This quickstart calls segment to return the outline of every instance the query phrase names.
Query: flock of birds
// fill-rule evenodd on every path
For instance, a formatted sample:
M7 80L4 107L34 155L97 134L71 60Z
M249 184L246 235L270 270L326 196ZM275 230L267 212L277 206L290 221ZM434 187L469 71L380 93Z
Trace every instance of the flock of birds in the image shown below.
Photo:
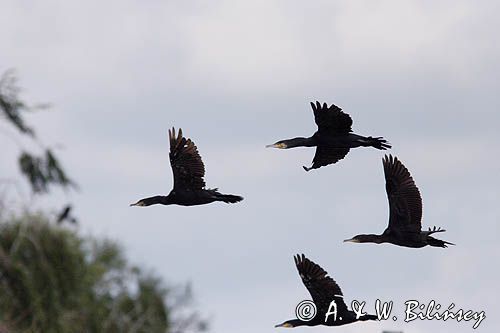
M383 165L390 211L388 225L382 234L360 234L344 241L358 243L391 243L398 246L417 248L428 246L445 248L454 244L432 237L433 234L446 231L437 227L422 230L422 201L420 193L410 173L397 157L386 155L383 159ZM311 167L302 167L307 171L336 163L345 157L351 148L364 147L371 147L381 150L390 149L391 145L382 137L363 136L352 133L352 118L337 106L317 103L310 103L318 129L311 137L299 137L279 141L266 147L285 149L297 147L317 147ZM170 150L169 156L174 180L173 188L168 195L159 195L145 198L138 201L130 206L148 206L156 204L169 205L175 204L186 206L201 205L219 201L227 203L236 203L244 199L240 196L220 193L217 188L205 188L205 168L197 148L191 139L184 137L181 129L176 133L174 128L169 130ZM295 256L295 264L303 283L310 293L317 310L316 316L310 321L294 319L275 326L278 327L317 326L317 325L338 326L360 321L377 320L376 315L365 315L358 318L355 312L348 309L343 299L342 291L336 282L317 264L302 255ZM324 319L332 300L337 304L337 317L330 316L325 323Z

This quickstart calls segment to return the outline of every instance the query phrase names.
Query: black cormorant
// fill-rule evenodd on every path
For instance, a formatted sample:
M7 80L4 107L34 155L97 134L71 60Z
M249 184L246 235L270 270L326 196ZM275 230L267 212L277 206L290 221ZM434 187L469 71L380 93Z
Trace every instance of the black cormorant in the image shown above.
M67 221L73 224L76 224L77 222L76 217L75 219L72 215L71 217L72 206L69 204L65 205L58 215L56 221L59 225L60 224L65 221Z
M383 137L366 137L352 133L352 120L350 116L342 111L342 109L332 104L329 108L326 103L320 104L317 100L316 103L310 103L312 107L316 124L318 128L314 135L308 138L300 137L286 140L282 140L266 147L285 149L297 147L317 147L312 166L308 167L302 166L307 171L319 168L326 165L333 164L344 158L351 148L362 147L373 147L381 150L385 150L392 147Z
M274 327L282 327L291 328L299 326L316 326L320 325L331 326L339 326L359 321L378 320L378 316L367 314L362 315L358 318L354 311L349 310L343 299L343 294L338 284L318 265L308 259L303 254L294 256L295 263L302 281L308 290L313 300L316 310L316 314L311 320L307 321L296 319L289 320ZM332 314L335 308L330 306L335 300L336 308L336 315ZM326 322L325 321L327 313L330 313Z
M386 155L383 160L387 194L390 208L389 225L381 235L367 234L358 235L343 242L366 243L391 243L396 245L414 248L420 248L428 245L436 247L446 248L447 244L452 245L456 245L430 236L438 232L444 232L445 230L435 227L426 231L421 231L422 207L422 199L419 191L406 167L395 157Z
M170 163L173 171L174 185L168 196L155 196L142 199L129 206L149 206L155 204L160 204L167 205L174 204L187 206L207 204L216 201L222 201L228 203L235 203L244 199L241 196L219 193L217 189L205 189L205 183L203 178L205 174L205 169L202 160L194 143L189 139L184 138L180 128L177 137L174 128L169 130L170 148Z

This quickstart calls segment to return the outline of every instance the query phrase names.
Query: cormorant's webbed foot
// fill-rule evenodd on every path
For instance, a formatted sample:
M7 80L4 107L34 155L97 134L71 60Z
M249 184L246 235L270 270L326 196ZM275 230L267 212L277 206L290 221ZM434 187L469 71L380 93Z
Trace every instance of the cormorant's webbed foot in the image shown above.
M303 169L308 172L309 171L313 169L313 167L309 167L309 168L305 166L303 166Z

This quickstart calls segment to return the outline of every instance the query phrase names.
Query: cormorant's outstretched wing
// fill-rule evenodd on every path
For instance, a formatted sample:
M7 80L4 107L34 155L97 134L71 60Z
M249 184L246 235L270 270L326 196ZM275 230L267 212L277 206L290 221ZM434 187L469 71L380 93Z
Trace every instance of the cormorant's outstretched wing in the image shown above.
M318 265L308 259L303 254L294 256L295 263L302 281L308 290L317 308L318 314L323 314L327 312L332 301L335 300L337 307L337 313L342 313L348 311L347 307L343 299L343 294L337 283Z
M315 121L318 127L318 131L321 133L325 132L329 134L346 134L353 131L351 128L352 124L352 120L350 116L342 111L342 109L332 104L329 108L326 103L321 104L316 100L316 104L310 103L314 113Z
M205 183L203 179L205 173L205 168L196 146L190 139L187 139L182 136L182 131L180 128L177 137L175 132L175 128L169 129L170 148L170 161L173 172L174 184L174 189L188 189L195 190L205 188Z
M419 191L406 167L395 157L386 155L383 160L384 171L386 182L386 189L388 197L390 212L388 231L420 232L421 228L422 208L422 200Z
M316 169L326 165L333 164L344 158L348 153L350 148L336 148L325 146L321 144L317 146L315 155L313 159L313 163L310 168L304 167L305 170L308 171L312 169Z

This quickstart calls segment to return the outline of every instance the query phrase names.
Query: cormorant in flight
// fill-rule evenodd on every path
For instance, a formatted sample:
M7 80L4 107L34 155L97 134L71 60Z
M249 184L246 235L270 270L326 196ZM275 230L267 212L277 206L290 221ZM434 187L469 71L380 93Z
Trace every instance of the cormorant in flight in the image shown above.
M61 224L62 222L67 221L73 224L76 224L77 222L76 218L75 218L71 215L72 207L70 204L65 205L58 215L56 220L57 224Z
M352 323L357 321L378 320L377 316L368 314L362 315L358 318L355 312L348 309L343 299L343 294L338 284L318 265L308 259L303 254L294 256L295 263L302 281L310 293L316 308L316 315L310 321L305 321L298 319L289 320L274 327L282 327L291 328L299 326L316 326L320 325L331 326L339 326ZM331 307L332 301L335 301L336 307L336 315L330 313L334 311L334 307ZM325 323L327 313L329 315Z
M196 146L190 139L186 139L182 134L182 130L180 128L177 137L174 128L169 132L170 146L170 161L173 172L174 184L173 188L167 196L163 196L159 195L142 199L129 206L149 206L155 204L171 205L172 204L187 206L207 204L216 201L222 201L228 203L235 203L244 199L241 196L219 193L217 188L213 189L205 189L205 183L203 178L205 174L205 168Z
M381 150L385 150L392 147L383 137L366 137L352 133L352 120L350 116L342 111L342 109L332 104L329 108L326 103L320 104L317 100L315 104L310 102L318 129L310 138L299 137L291 139L279 141L266 147L285 149L297 147L316 147L316 151L311 167L302 167L307 171L338 162L345 157L351 148L362 147L373 147Z
M385 155L383 162L387 194L390 208L389 225L381 235L367 234L358 235L343 242L366 243L390 243L401 246L415 248L420 248L429 245L435 247L447 248L447 244L451 245L455 244L434 238L432 234L446 231L435 227L426 231L421 231L422 207L422 201L420 193L414 181L406 167L395 157Z

